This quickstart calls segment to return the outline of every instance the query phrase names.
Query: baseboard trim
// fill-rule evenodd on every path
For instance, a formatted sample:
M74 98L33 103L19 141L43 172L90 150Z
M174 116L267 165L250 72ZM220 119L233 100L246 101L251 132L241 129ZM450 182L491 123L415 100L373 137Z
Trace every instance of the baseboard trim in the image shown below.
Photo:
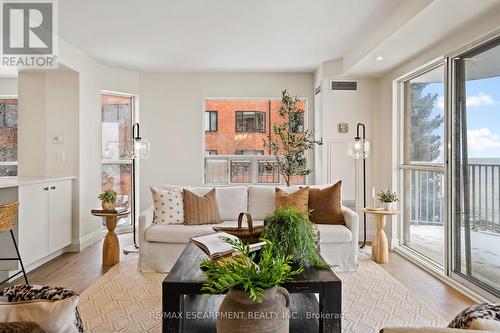
M95 231L84 236L79 239L73 240L71 244L67 247L64 249L68 252L79 252L92 245L98 242L103 238L106 233L106 229L99 229Z

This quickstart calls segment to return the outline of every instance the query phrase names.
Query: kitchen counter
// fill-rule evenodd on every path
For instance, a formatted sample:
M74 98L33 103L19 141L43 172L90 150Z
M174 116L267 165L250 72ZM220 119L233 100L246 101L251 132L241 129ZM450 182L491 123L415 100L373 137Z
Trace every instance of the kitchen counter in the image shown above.
M0 188L8 188L41 183L45 183L54 181L69 180L76 179L72 176L65 176L63 177L0 177Z

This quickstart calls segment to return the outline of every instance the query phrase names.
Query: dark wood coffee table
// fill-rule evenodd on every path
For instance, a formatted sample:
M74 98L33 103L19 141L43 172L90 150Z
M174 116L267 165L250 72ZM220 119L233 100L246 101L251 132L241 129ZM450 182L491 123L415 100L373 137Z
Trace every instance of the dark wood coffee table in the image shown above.
M172 333L183 332L212 333L216 332L216 315L224 295L208 296L202 295L201 288L206 280L205 276L199 266L201 261L207 257L205 253L191 241L186 247L168 275L162 283L162 331ZM290 332L304 333L309 332L341 332L341 303L342 299L341 290L341 280L330 270L309 269L283 285L292 295L292 305L290 315ZM318 300L315 294L319 294L319 302Z

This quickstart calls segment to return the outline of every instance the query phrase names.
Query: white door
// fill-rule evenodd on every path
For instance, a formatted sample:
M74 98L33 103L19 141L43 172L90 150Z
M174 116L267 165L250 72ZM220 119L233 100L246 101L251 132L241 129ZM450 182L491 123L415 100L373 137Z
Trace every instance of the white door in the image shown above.
M18 233L19 237L19 249L24 265L28 265L48 255L47 232L47 202L49 190L48 184L42 184L24 185L19 187L19 229Z
M71 180L61 181L49 183L48 210L48 236L49 252L52 253L63 248L71 243L71 224L72 226L71 205L72 192L71 189Z

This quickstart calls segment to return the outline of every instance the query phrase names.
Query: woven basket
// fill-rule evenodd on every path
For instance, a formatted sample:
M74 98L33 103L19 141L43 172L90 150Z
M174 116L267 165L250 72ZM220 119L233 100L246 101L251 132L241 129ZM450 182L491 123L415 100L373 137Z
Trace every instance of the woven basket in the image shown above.
M12 203L8 204L0 205L0 232L4 232L12 230L15 224L18 210L19 203L17 201L16 203Z
M247 213L240 213L238 219L238 227L212 227L215 231L219 232L219 231L228 233L237 237L241 239L243 243L250 244L257 243L264 229L264 226L253 226L253 221L251 215ZM246 228L242 227L243 217L247 216L246 217L248 227Z

